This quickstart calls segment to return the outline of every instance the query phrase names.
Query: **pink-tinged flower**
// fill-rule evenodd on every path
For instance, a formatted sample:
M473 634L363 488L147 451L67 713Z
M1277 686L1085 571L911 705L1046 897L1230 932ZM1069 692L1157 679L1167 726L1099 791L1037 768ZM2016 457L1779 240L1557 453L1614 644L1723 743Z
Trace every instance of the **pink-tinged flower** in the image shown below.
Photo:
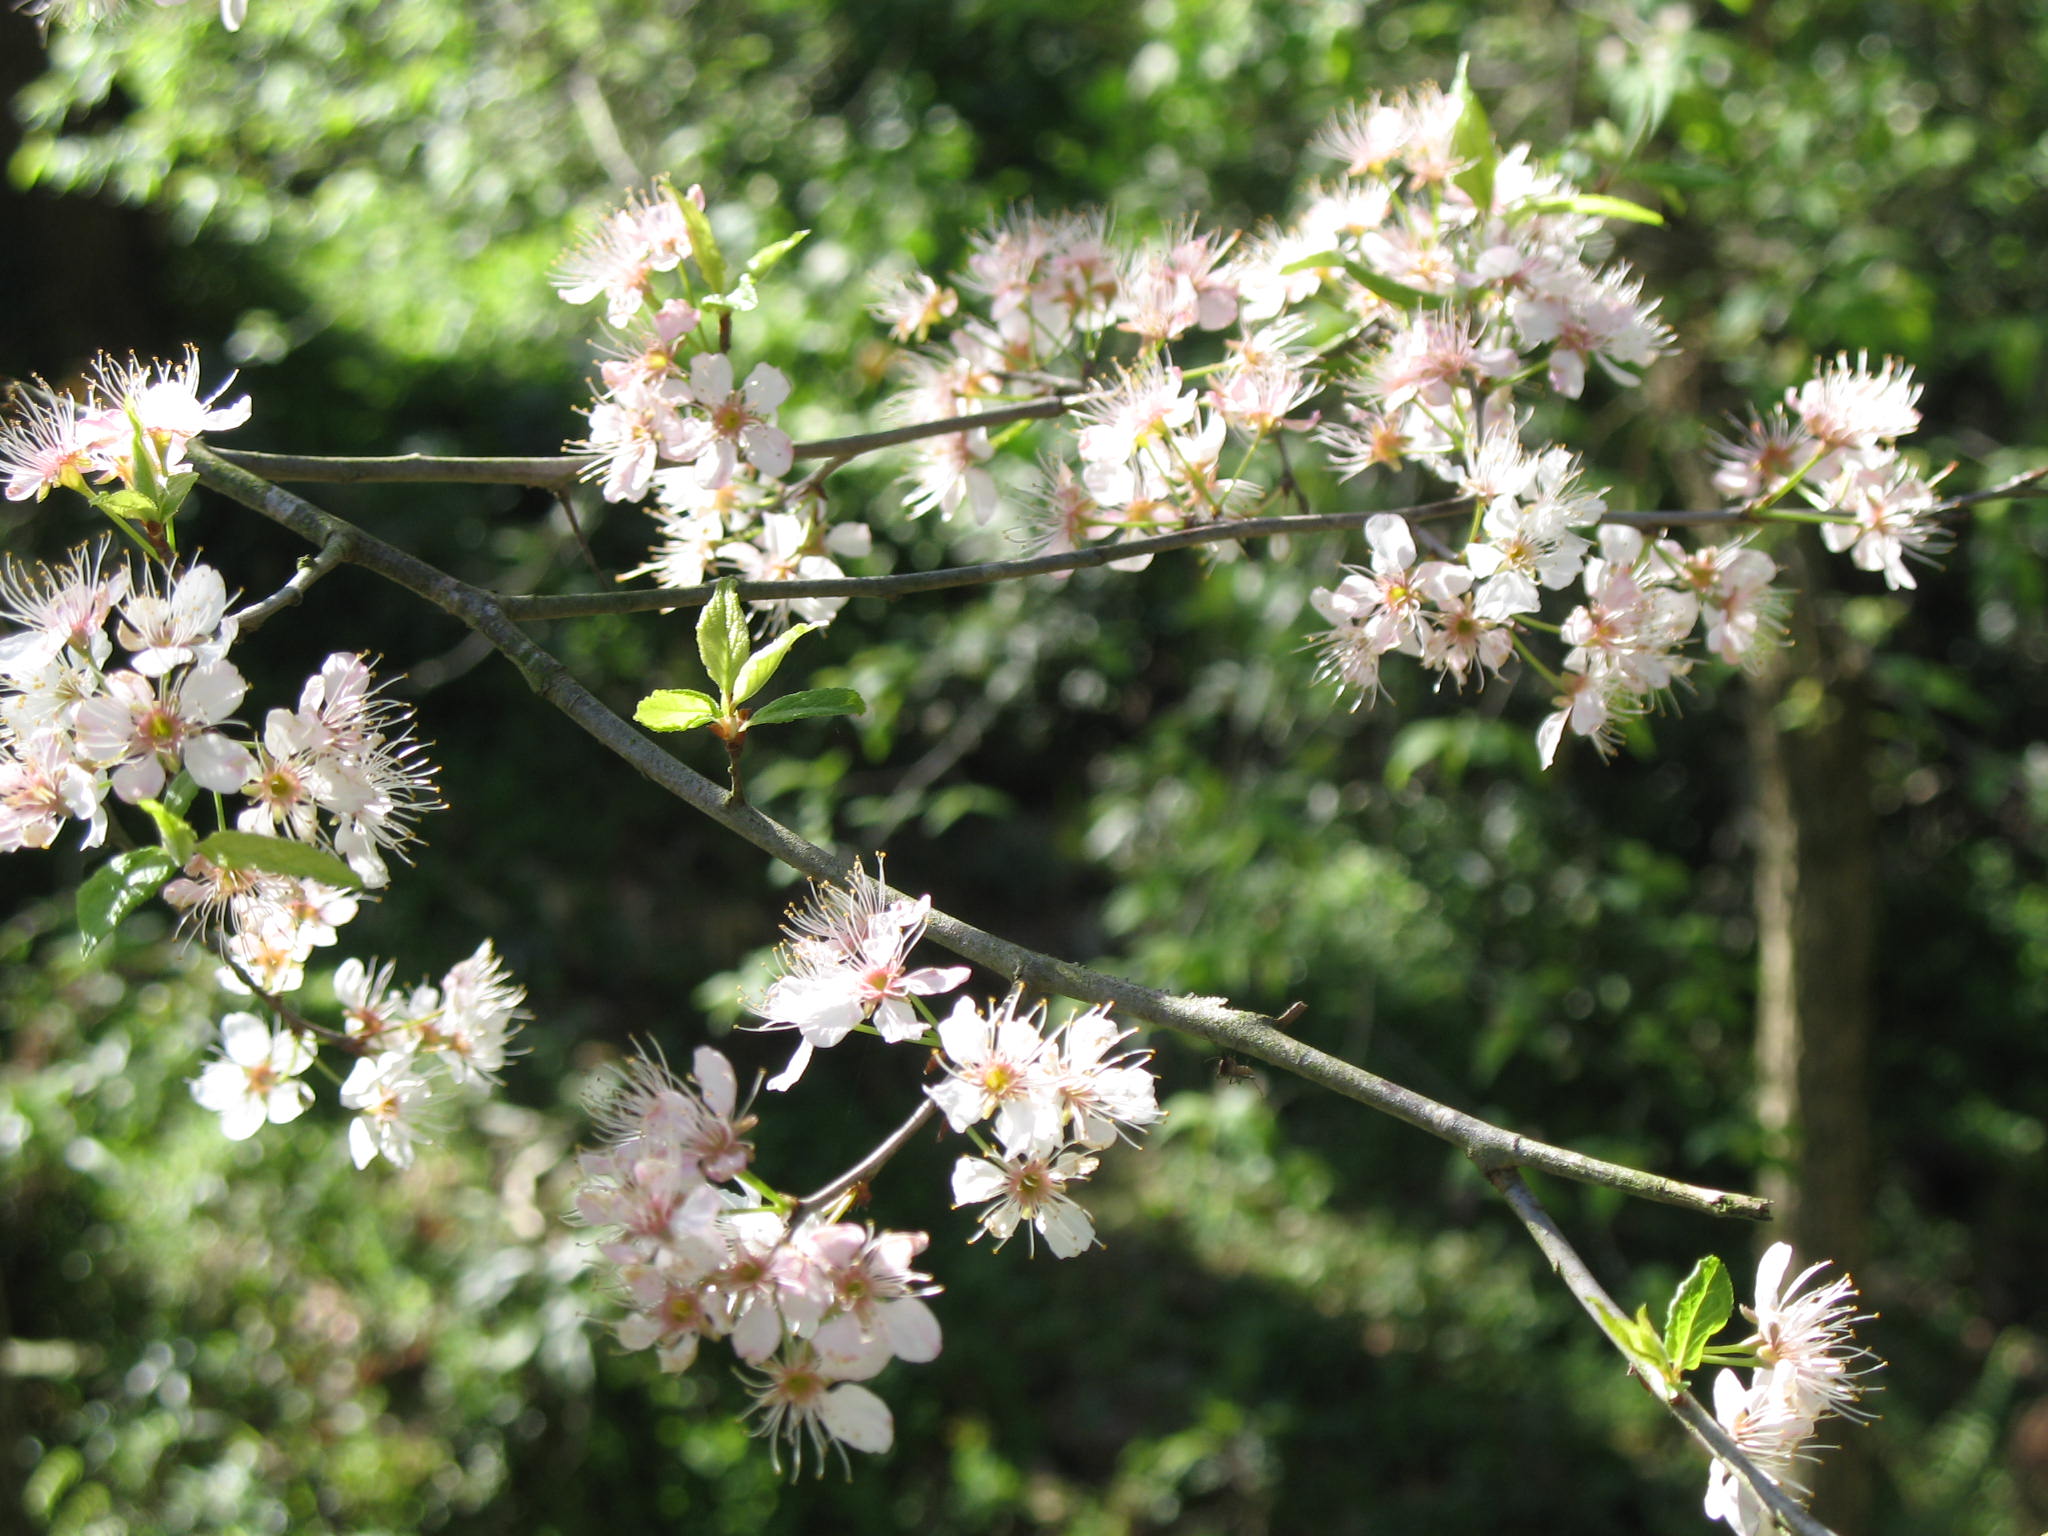
M1042 461L1027 517L1031 528L1030 547L1031 554L1067 553L1080 548L1084 542L1112 530L1109 520L1082 480L1076 477L1070 464L1064 459L1048 457ZM1054 579L1065 579L1071 572L1058 572Z
M1787 1281L1793 1255L1789 1243L1772 1244L1758 1265L1754 1308L1742 1309L1755 1327L1755 1341L1765 1369L1757 1378L1787 1412L1812 1422L1831 1413L1858 1420L1873 1416L1858 1405L1864 1388L1861 1378L1882 1363L1853 1340L1853 1326L1871 1318L1860 1311L1857 1287L1848 1275L1839 1275L1823 1284L1809 1286L1830 1262L1815 1263Z
M993 1235L1000 1249L1022 1224L1045 1238L1056 1258L1070 1258L1084 1252L1097 1241L1091 1217L1066 1191L1094 1171L1099 1160L1076 1147L1048 1155L1035 1155L998 1160L964 1156L956 1163L952 1177L953 1204L957 1207L987 1203L976 1236Z
M1328 222L1343 220L1347 233L1355 232L1360 259L1375 273L1425 293L1450 295L1462 277L1455 248L1446 238L1450 233L1436 215L1405 205L1393 219L1387 220L1388 205L1382 189L1354 189L1311 207L1308 218Z
M1289 366L1270 364L1258 367L1225 368L1217 377L1208 396L1210 404L1232 427L1261 437L1286 428L1302 429L1312 424L1314 417L1298 421L1289 420L1291 414L1321 391L1321 381Z
M420 1133L418 1118L421 1107L432 1097L431 1085L418 1069L417 1058L401 1051L360 1058L338 1092L341 1105L358 1113L349 1125L348 1140L352 1161L360 1170L380 1155L400 1169L412 1166L416 1143L425 1139Z
M1332 242L1324 231L1309 229L1283 231L1268 229L1249 243L1230 271L1240 293L1242 318L1248 322L1270 320L1316 295L1326 283L1335 284L1344 280L1341 265L1299 265L1328 251Z
M1347 404L1345 422L1324 422L1315 438L1329 450L1331 467L1347 480L1374 467L1398 468L1411 459L1431 457L1450 451L1451 439L1422 409L1415 407L1385 411L1363 410Z
M761 525L751 541L722 544L717 553L743 580L764 582L830 580L844 576L842 568L820 549L808 519L791 513L771 512L762 515ZM817 596L782 599L748 599L751 611L767 615L771 628L784 628L792 617L819 627L828 626L847 600L842 596ZM863 524L838 524L823 539L823 547L853 558L866 553L871 544L871 531Z
M752 1432L769 1440L774 1468L782 1470L783 1443L788 1443L791 1476L801 1473L807 1446L812 1457L822 1460L830 1449L844 1460L847 1448L870 1454L886 1452L893 1443L893 1419L887 1406L875 1393L846 1379L852 1373L830 1363L808 1344L792 1344L779 1358L766 1362L748 1386L755 1400L744 1416L752 1422Z
M1588 360L1597 361L1614 382L1630 387L1639 381L1639 370L1667 350L1673 333L1654 317L1655 301L1643 302L1640 281L1621 272L1594 276L1575 269L1558 286L1546 291L1518 293L1510 303L1510 316L1525 347L1552 346L1548 379L1556 393L1574 399L1582 393Z
M971 507L978 525L986 526L999 506L997 485L986 465L994 453L984 431L976 431L920 440L912 445L914 463L908 477L914 489L903 499L906 510L913 516L936 510L947 517L963 505Z
M685 300L677 299L665 303L647 323L623 335L599 367L606 390L615 393L635 384L650 388L680 374L679 345L702 319L699 311Z
M1716 463L1711 477L1714 487L1731 502L1743 504L1758 501L1783 486L1793 475L1807 468L1824 451L1822 445L1778 407L1767 416L1753 416L1746 425L1738 423L1736 435L1719 437L1711 449Z
M1363 102L1346 105L1314 138L1311 148L1344 163L1347 176L1379 175L1405 147L1415 131L1412 116L1404 98L1384 103L1376 94Z
M1472 572L1439 560L1417 564L1414 537L1404 518L1383 512L1369 519L1365 532L1374 556L1370 570L1352 568L1336 589L1317 588L1310 601L1332 630L1317 641L1321 672L1343 687L1355 689L1363 701L1376 695L1379 658L1395 650L1421 655L1431 619L1425 608L1454 600L1471 585Z
M966 999L958 1000L951 1014L937 1026L946 1080L926 1090L957 1133L993 1116L996 1137L1006 1155L1057 1147L1065 1111L1047 1056L1047 1043L1042 1035L1043 1003L1018 1016L1022 990L1013 990L1003 1003L985 1015Z
M1086 424L1078 434L1079 453L1088 463L1114 467L1127 465L1145 449L1193 422L1197 406L1195 394L1184 389L1180 369L1153 361L1125 374L1119 383L1081 406L1077 414Z
M473 955L450 969L442 980L439 1015L420 1021L419 1049L441 1053L450 1078L458 1084L489 1083L505 1063L508 1042L523 1014L524 989L512 982L487 938Z
M17 632L0 638L0 676L24 686L68 653L99 667L104 664L113 647L104 630L113 607L129 595L130 571L123 562L102 573L109 546L103 542L73 548L65 565L57 568L8 560L0 584L0 616L20 627Z
M1915 431L1921 418L1915 406L1921 391L1907 365L1888 357L1875 372L1869 368L1867 354L1859 353L1853 365L1844 352L1804 385L1787 392L1786 405L1811 437L1831 449L1867 450Z
M112 406L88 424L99 427L102 459L125 480L132 474L132 428L138 424L160 456L160 468L168 474L183 466L185 444L202 433L227 431L248 421L252 404L246 395L223 407L216 404L233 382L233 374L210 394L201 395L199 354L195 346L187 345L180 363L142 362L133 355L122 361L102 352L93 365L95 389Z
M1909 556L1924 561L1949 544L1949 534L1935 523L1936 499L1933 484L1901 461L1892 460L1867 467L1849 469L1811 500L1847 514L1854 520L1820 524L1821 538L1832 552L1848 551L1857 568L1882 574L1889 589L1915 589L1918 584L1906 562Z
M940 285L924 273L916 272L896 280L869 308L873 316L889 325L893 338L900 342L923 342L935 325L954 316L958 307L958 294L950 288Z
M312 1090L298 1078L314 1062L314 1046L297 1034L283 1030L274 1032L257 1016L239 1011L222 1019L222 1058L206 1066L190 1086L193 1097L200 1105L221 1115L223 1133L231 1140L248 1140L266 1123L283 1124L297 1118L313 1102Z
M1713 654L1731 665L1748 665L1770 649L1782 635L1784 601L1770 585L1779 568L1769 556L1739 540L1687 549L1672 540L1660 540L1655 549L1656 559L1679 587L1691 591L1699 601L1707 624L1706 645Z
M831 1295L830 1311L810 1340L825 1363L861 1379L871 1375L893 1358L921 1364L936 1358L943 1344L939 1323L931 1308L921 1298L938 1290L912 1263L928 1244L928 1236L920 1232L875 1232L858 1224L840 1223L801 1231L796 1239L809 1251Z
M702 353L692 359L688 395L708 416L710 439L700 447L693 462L703 484L714 489L730 480L741 453L756 470L770 478L780 478L793 464L793 445L788 435L773 425L773 417L791 389L783 373L767 363L756 364L741 390L734 391L731 359L722 353Z
M1642 702L1618 673L1567 671L1559 679L1561 691L1554 701L1557 710L1540 724L1536 738L1542 767L1552 766L1566 732L1587 738L1602 757L1610 755L1619 744L1621 722L1641 712Z
M253 892L229 902L230 930L221 947L230 963L217 969L216 980L224 989L239 996L256 991L275 996L297 991L304 982L304 964L313 949L312 937L300 926L294 914L274 897L274 886L264 881Z
M338 967L332 980L336 999L342 1007L346 1033L363 1047L377 1053L412 1051L415 1043L406 1030L411 1018L404 996L392 993L395 965L388 961L377 967L351 956Z
M1512 348L1483 346L1470 320L1462 315L1439 316L1425 313L1414 317L1394 331L1384 352L1369 373L1371 398L1382 409L1389 410L1417 401L1436 409L1450 406L1455 390L1509 375L1520 361Z
M1483 684L1485 673L1497 673L1513 655L1514 631L1508 622L1480 610L1469 594L1453 594L1438 600L1436 613L1423 638L1422 663L1426 668L1449 674L1461 690L1468 678L1477 675Z
M724 1336L729 1326L721 1297L707 1279L710 1267L686 1252L667 1251L653 1264L628 1264L620 1275L632 1310L616 1324L615 1332L622 1347L629 1351L655 1347L659 1368L668 1373L684 1372L694 1361L701 1338Z
M644 496L661 461L690 461L707 451L710 430L703 421L682 415L684 386L680 380L649 381L631 377L622 381L614 393L591 407L589 433L586 439L566 445L570 452L588 456L582 478L602 481L602 495L610 501L636 501Z
M102 469L96 454L96 434L83 422L77 402L68 394L52 393L39 382L39 394L32 396L19 390L12 399L18 411L0 425L0 472L6 475L5 494L11 500L43 499L51 488L64 485L83 493L86 476Z
M921 1038L926 1028L909 998L943 994L960 986L970 973L967 967L909 968L907 956L923 934L930 908L929 896L911 900L895 897L880 881L856 867L845 885L814 885L809 904L792 910L781 955L783 973L760 1000L746 1005L766 1020L765 1028L796 1028L803 1038L788 1067L766 1086L780 1092L798 1081L814 1050L834 1046L864 1020L871 1020L883 1040L894 1043Z
M635 194L623 208L608 215L600 227L565 255L551 282L566 302L581 305L603 295L607 301L607 322L614 327L626 326L649 297L654 273L674 270L690 252L688 232L672 188L662 187L646 194ZM687 195L702 208L702 190L693 187Z
M107 790L106 778L81 766L73 757L69 740L54 730L40 730L11 749L0 747L0 851L14 851L24 847L48 848L67 819L80 820L87 828L81 847L97 847L106 835L107 819L102 803Z
M1236 322L1238 306L1238 284L1233 274L1218 270L1232 239L1196 236L1191 224L1169 238L1164 248L1151 248L1131 254L1124 263L1116 308L1120 327L1155 345L1176 338L1193 328L1220 330Z
M272 709L266 718L263 741L243 793L253 802L237 819L241 830L280 833L311 842L320 842L319 813L333 818L332 843L366 885L379 888L389 881L383 853L402 852L416 838L412 824L418 816L441 806L434 792L435 769L409 735L411 709L380 694L361 655L334 652L302 687L298 710Z
M1736 1371L1724 1369L1716 1377L1714 1391L1716 1417L1739 1449L1766 1476L1796 1500L1803 1502L1807 1492L1797 1479L1800 1463L1808 1457L1799 1449L1812 1430L1811 1422L1788 1412L1763 1383L1764 1372L1754 1373L1752 1386L1745 1389ZM1708 1519L1725 1521L1739 1536L1755 1536L1778 1529L1776 1519L1759 1495L1728 1463L1717 1460L1711 1469L1704 1507Z
M741 1359L755 1363L766 1359L788 1340L813 1334L830 1303L830 1287L804 1244L793 1241L782 1218L770 1210L739 1210L725 1216L720 1227L728 1245L728 1257L710 1281L725 1299L732 1348Z
M680 1168L692 1179L722 1184L739 1176L751 1162L754 1149L745 1138L757 1121L738 1107L738 1079L727 1057L709 1047L700 1047L693 1055L694 1080L682 1082L664 1064L640 1054L618 1072L601 1091L592 1116L622 1155L635 1159L654 1159Z
M232 714L246 692L246 684L231 663L217 660L190 669L178 681L152 680L131 671L114 672L105 679L106 692L79 705L76 722L79 753L86 762L112 768L115 795L129 803L158 796L167 780L183 766L201 787L223 793L239 791L256 764L248 749L212 728Z
M210 566L197 563L176 578L168 592L159 590L153 573L145 575L144 582L129 593L120 608L121 617L116 632L120 645L130 652L133 670L149 678L161 677L176 666L217 661L226 654L236 637L237 625L226 617L228 597L222 576Z
M1152 1073L1142 1064L1152 1056L1149 1050L1120 1051L1116 1048L1136 1033L1119 1029L1103 1005L1074 1015L1056 1032L1038 1066L1051 1086L1061 1125L1068 1129L1074 1142L1088 1148L1103 1148L1118 1140L1129 1140L1128 1131L1147 1129L1163 1118Z

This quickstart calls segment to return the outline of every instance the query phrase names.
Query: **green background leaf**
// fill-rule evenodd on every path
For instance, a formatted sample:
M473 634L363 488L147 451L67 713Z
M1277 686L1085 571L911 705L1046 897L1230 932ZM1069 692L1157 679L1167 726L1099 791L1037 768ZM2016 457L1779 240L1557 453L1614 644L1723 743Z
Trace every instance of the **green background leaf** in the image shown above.
M792 693L773 700L754 712L749 721L750 726L784 723L800 719L861 713L866 707L859 693L849 688L821 688Z

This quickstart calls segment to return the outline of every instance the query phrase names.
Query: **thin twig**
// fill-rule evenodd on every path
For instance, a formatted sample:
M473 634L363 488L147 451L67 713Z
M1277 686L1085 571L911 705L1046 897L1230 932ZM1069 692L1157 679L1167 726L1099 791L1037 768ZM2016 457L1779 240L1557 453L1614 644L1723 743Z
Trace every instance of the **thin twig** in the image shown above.
M1116 1005L1128 1016L1183 1031L1237 1054L1253 1056L1435 1135L1467 1152L1484 1167L1533 1166L1573 1180L1612 1187L1639 1197L1715 1214L1768 1221L1770 1202L1751 1195L1692 1185L1535 1141L1451 1108L1289 1037L1264 1015L1230 1007L1223 999L1174 995L1030 950L934 909L926 932L942 946L1009 979L1085 1002ZM655 784L773 857L814 878L844 883L855 861L811 843L750 805L731 803L725 792L603 704L554 657L511 621L499 599L357 529L348 559L423 598L484 636L518 669L534 692ZM315 543L352 524L229 463L197 441L189 453L205 484Z
M1483 1166L1489 1179L1514 1211L1564 1284L1625 1358L1632 1358L1616 1325L1625 1315L1601 1286L1515 1168ZM1711 1456L1731 1466L1794 1536L1835 1536L1828 1528L1803 1507L1741 1451L1723 1426L1687 1391L1668 1398L1657 1383L1644 1383Z
M373 456L294 455L216 448L217 457L271 480L310 483L439 483L512 484L552 489L569 487L585 476L592 462L588 455L558 455L531 457L489 457L412 454ZM918 440L1061 416L1071 408L1071 396L1057 396L960 416L848 436L793 444L793 458L798 461L825 458L845 459Z
M347 532L337 532L323 543L314 555L301 558L291 578L272 595L231 615L241 637L253 633L278 612L301 602L306 591L343 562L350 537Z
M789 1217L789 1225L793 1228L801 1217L824 1207L858 1184L869 1180L904 1147L937 1110L937 1105L930 1097L921 1095L920 1105L902 1125L857 1164L811 1194L801 1197Z
M554 498L564 515L572 535L592 574L602 579L604 572L586 538L576 511L571 493L565 488L558 488L553 491Z
M739 581L737 594L744 600L791 600L814 597L899 596L1093 568L1135 558L1213 543L1269 538L1289 534L1354 530L1381 513L1362 511L1224 520L1141 539L1032 556L881 576L779 581ZM701 583L696 586L625 592L497 597L498 604L509 618L522 622L691 608L709 601L717 584ZM1399 509L1399 514L1413 521L1465 515L1472 505L1468 497Z
M1472 509L1471 497L1460 497L1403 508L1273 516L1224 520L1126 542L1098 544L1075 550L881 576L781 581L740 581L741 599L773 601L828 597L894 597L1074 571L1206 544L1355 529L1382 515L1399 515L1413 524L1462 517ZM688 587L607 593L503 596L498 600L508 616L523 622L673 610L702 606L716 590L713 582ZM1756 527L1758 520L1740 511L1677 510L1660 512L1606 514L1601 522L1647 529L1681 526ZM1954 510L1983 501L2048 493L2036 483L2048 477L2048 465L1989 489L1936 504L1933 512ZM1447 556L1450 547L1426 540Z

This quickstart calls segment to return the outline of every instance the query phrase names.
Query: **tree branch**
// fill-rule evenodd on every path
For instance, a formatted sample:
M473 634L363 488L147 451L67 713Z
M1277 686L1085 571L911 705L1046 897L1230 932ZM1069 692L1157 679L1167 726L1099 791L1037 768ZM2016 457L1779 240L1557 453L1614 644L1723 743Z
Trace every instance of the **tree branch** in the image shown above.
M1756 1196L1691 1185L1528 1139L1432 1100L1295 1040L1262 1015L1230 1007L1223 999L1173 995L1024 948L934 909L926 933L954 953L1016 981L1085 1002L1116 1005L1128 1016L1175 1029L1274 1065L1441 1138L1467 1152L1484 1169L1529 1165L1574 1180L1612 1187L1636 1196L1718 1215L1768 1221L1770 1204ZM512 623L499 599L233 465L196 440L188 452L204 483L319 545L341 530L353 535L345 558L420 596L489 640L518 669L533 691L649 780L771 856L815 879L844 883L855 861L818 847L749 805L731 803L722 788L691 769L598 700L552 655Z
M591 461L588 456L566 454L535 457L487 457L410 454L360 457L279 454L244 450L213 450L221 460L273 480L307 483L441 483L508 484L561 490L584 478ZM843 459L919 440L1065 415L1079 389L1071 393L976 413L854 435L793 444L794 460Z
M1355 530L1379 512L1365 511L1226 520L1130 541L1013 559L879 576L785 581L738 581L741 599L780 601L812 597L899 596L1098 567L1133 558L1212 543L1258 539L1286 534ZM521 596L502 595L496 600L507 616L521 622L671 610L699 606L711 599L716 583L703 583L689 587L606 593ZM1469 514L1470 498L1458 498L1398 510L1402 515L1416 520Z
M1601 1286L1515 1168L1483 1166L1490 1181L1514 1211L1561 1280L1624 1357L1633 1360L1614 1324L1625 1315ZM1712 1457L1729 1464L1794 1536L1835 1536L1743 1453L1723 1427L1687 1390L1668 1400L1656 1383L1644 1383Z

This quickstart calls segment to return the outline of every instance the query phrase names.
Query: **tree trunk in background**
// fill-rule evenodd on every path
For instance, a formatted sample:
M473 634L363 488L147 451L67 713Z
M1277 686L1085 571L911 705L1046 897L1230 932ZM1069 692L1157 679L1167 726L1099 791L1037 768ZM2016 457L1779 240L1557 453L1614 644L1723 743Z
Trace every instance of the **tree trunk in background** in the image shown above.
M1867 1067L1877 909L1876 872L1862 653L1834 626L1816 576L1822 565L1802 546L1786 554L1797 598L1790 645L1773 656L1752 687L1749 737L1756 805L1758 950L1757 1111L1768 1158L1761 1191L1778 1203L1778 1220L1764 1239L1793 1243L1800 1266L1828 1257L1853 1272L1865 1257L1872 1185ZM1872 1467L1853 1433L1831 1436L1838 1446L1816 1469L1814 1513L1847 1536L1869 1529Z

